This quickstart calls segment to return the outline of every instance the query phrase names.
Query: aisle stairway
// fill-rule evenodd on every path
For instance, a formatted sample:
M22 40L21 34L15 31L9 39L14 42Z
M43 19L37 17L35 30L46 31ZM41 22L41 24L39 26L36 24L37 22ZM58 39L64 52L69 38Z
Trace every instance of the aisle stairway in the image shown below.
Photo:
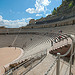
M75 75L75 62L74 62L74 64L72 65L72 70L71 71L72 71L73 75ZM74 60L75 61L75 60Z

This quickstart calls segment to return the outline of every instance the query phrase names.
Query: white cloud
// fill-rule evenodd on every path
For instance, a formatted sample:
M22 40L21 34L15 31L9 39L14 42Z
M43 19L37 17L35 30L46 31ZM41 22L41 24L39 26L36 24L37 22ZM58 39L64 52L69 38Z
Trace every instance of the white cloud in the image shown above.
M34 8L29 8L25 10L27 11L25 12L32 13L30 14L35 13L36 13L36 12Z
M26 9L26 13L27 12L31 14L33 13L37 13L44 12L45 11L45 7L49 5L51 2L52 1L46 0L36 0L35 6L35 10L34 8L30 8Z
M42 14L36 14L36 16L42 16Z
M42 4L43 0L36 0L36 5L35 3L36 10L35 8L36 12L36 13L40 13L40 12L44 11L44 5Z
M45 0L41 3L45 6L48 6L51 2L52 1Z
M3 18L0 14L0 21L2 21L2 17Z
M47 17L49 14L46 14Z
M32 19L30 16L29 18L25 19L28 21Z
M17 19L19 20L7 20L3 19L3 18L0 14L0 26L11 27L11 28L15 28L23 26L25 26L29 23L27 23L25 18L21 19L22 20Z

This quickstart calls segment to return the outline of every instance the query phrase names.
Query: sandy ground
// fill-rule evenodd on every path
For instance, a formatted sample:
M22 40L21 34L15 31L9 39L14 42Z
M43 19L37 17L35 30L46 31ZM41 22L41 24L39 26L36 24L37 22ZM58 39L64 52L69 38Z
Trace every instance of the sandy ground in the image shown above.
M54 60L51 58L52 60L50 60L50 58L51 56L49 55L49 51L51 47L51 44L50 44L51 43L50 40L49 41L48 40L45 42L26 52L25 52L25 56L28 56L33 54L45 49L44 50L47 49L48 52L48 56L46 57L46 59L44 59L44 61L36 67L27 73L26 75L40 75L40 74L44 74L47 70L49 68L50 63ZM13 59L12 61L18 57L16 57L16 54L20 54L18 52L15 52L16 51L15 48L14 48L13 52L14 51L13 53L10 51L11 48L10 48L9 51L7 49L8 52L11 57L10 59ZM61 40L60 45L59 45L59 43L57 45L54 44L55 47L52 48L53 49L53 48L57 48L62 45L62 44L64 45L64 44L66 44L66 40L63 41L63 44ZM42 65L46 65L46 66L42 66ZM3 70L2 71L5 69L2 67ZM6 51L6 48L4 52ZM47 63L49 61L49 64ZM9 53L11 52L12 54ZM37 70L37 68L39 69ZM42 69L41 71L40 69ZM13 56L10 55L13 55ZM6 57L4 58L5 59ZM42 70L44 70L42 71ZM36 73L38 73L36 74ZM70 42L69 43L70 43ZM1 53L1 52L0 52ZM8 56L9 57L9 56ZM13 57L13 58L12 57ZM14 57L15 57L15 58ZM13 59L14 58L14 59ZM1 60L0 60L1 61ZM11 61L10 61L11 62ZM9 63L9 62L8 62ZM46 68L45 68L46 67ZM41 73L40 72L41 72ZM40 74L39 74L40 73ZM0 75L1 75L1 74Z
M16 48L16 49L13 47L3 47L5 48L0 48L0 75L2 75L2 74L4 71L4 66L5 66L10 63L16 59L21 55L21 51L20 48Z

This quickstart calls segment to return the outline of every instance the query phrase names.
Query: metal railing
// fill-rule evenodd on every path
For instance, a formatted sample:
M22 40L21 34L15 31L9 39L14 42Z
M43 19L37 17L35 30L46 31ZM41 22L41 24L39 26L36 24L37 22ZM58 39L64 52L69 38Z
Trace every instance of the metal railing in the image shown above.
M31 55L27 58L31 59L27 62L24 62L18 65L11 69L6 72L4 72L6 73L2 75L15 75L16 72L16 75L18 71L19 72L21 69L21 73L18 74L19 75L23 75L24 73L24 75L34 67L38 64L45 58L47 54L47 50L42 50L44 51L41 51L35 54ZM22 71L22 69L26 69L24 70ZM26 57L25 59L27 59Z
M63 55L62 55L59 53L57 53L57 56L54 62L53 63L44 75L48 75L51 70L52 70L53 66L57 63L56 68L56 75L61 75L62 75L62 74L60 74L60 57L65 57L66 56L71 52L69 63L68 67L66 68L65 74L63 74L64 75L67 75L68 68L69 68L69 73L68 74L71 75L72 75L71 70L73 61L72 63L72 59L74 58L71 58L75 55L74 44L74 38L72 36L68 35L68 38L69 36L72 40L72 43L68 51Z
M69 75L71 75L72 59L72 58L75 54L75 50L72 50L75 48L73 48L74 46L74 42L73 42L74 40L75 39L70 36L68 36L72 39L72 43L68 51L63 55L62 55L59 53L57 53L57 56L55 60L52 64L44 75L48 75L51 70L56 63L57 63L56 71L56 75L61 75L60 72L60 57L64 57L70 53L71 52L69 63L68 67L67 66L66 70L64 75L67 75L67 72L69 67ZM29 71L43 60L47 54L47 50L43 51L37 53L30 56L28 57L35 58L36 56L36 59L31 60L30 63L31 65L26 69L25 67L25 70L19 74L17 75L24 75ZM10 74L14 75L14 73L16 73L20 70L21 70L23 66L23 69L26 64L23 64L23 63L19 65L14 68L11 69L4 74L5 75L10 75ZM40 60L36 63L34 64L36 65L33 65L35 60L38 58L39 56L41 60ZM72 52L74 51L74 53ZM16 67L16 71L15 69ZM42 58L42 56L43 56L43 57ZM19 68L18 69L18 67L19 67Z

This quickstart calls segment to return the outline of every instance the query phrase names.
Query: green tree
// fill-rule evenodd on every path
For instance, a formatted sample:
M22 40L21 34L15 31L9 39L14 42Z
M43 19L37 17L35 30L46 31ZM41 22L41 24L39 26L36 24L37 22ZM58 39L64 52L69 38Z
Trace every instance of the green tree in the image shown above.
M70 2L69 4L69 8L72 8L73 6L73 2Z
M53 11L52 10L52 15L58 14L57 13L57 9L55 7Z

